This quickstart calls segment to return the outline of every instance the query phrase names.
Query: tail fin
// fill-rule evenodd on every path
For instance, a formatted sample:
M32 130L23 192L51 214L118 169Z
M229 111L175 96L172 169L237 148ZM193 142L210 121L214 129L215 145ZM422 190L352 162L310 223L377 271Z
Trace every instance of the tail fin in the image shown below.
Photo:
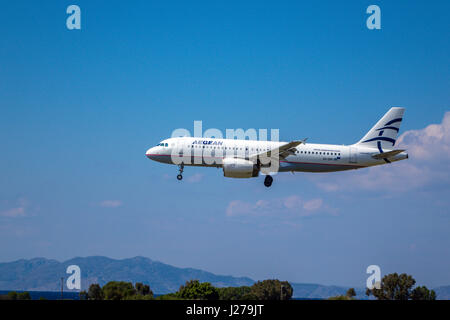
M377 148L382 152L383 148L392 149L396 141L400 126L403 116L405 109L400 107L392 107L375 125L357 144L359 145Z

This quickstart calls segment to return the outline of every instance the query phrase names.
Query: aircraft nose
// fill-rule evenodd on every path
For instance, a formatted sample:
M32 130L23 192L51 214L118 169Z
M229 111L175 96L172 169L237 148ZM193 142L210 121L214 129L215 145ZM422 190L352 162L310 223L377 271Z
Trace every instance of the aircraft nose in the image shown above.
M153 147L149 149L146 152L146 154L147 158L152 159L152 158L155 154L156 153L154 149L156 148Z

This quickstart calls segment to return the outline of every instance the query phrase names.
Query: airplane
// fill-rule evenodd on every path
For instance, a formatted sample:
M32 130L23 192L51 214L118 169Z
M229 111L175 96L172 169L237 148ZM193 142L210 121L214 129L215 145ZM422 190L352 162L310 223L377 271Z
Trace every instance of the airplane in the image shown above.
M363 168L386 164L401 160L408 159L408 154L402 149L394 149L405 109L400 107L392 107L372 128L362 139L351 145L338 145L306 143L306 139L287 142L189 137L173 137L162 141L146 151L146 157L152 160L167 164L176 164L179 168L178 180L182 180L183 171L185 166L198 166L222 168L224 177L237 178L245 178L258 177L261 172L265 176L264 185L270 187L273 181L272 175L278 172L331 172Z

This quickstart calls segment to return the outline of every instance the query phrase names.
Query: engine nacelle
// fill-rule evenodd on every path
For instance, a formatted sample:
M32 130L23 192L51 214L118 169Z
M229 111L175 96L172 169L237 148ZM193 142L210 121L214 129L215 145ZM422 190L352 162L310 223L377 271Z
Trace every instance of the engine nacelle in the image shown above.
M251 161L243 159L235 158L226 158L222 160L223 173L225 177L239 178L244 178L257 177L259 174L259 169L256 164Z

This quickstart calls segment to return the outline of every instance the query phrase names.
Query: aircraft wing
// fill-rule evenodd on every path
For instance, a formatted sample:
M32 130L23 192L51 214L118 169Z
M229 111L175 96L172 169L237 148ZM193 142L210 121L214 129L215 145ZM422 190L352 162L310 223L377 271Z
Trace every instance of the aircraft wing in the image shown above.
M381 153L373 155L372 154L372 158L377 159L382 159L392 157L400 153L405 151L406 150L402 150L398 149L400 150L395 150Z
M260 157L264 157L271 158L277 155L278 155L278 158L284 158L290 155L294 155L295 153L295 147L296 147L301 144L306 142L306 139L302 140L292 141L291 142L281 145L276 148L271 149L252 156L251 155L250 160L255 160Z

